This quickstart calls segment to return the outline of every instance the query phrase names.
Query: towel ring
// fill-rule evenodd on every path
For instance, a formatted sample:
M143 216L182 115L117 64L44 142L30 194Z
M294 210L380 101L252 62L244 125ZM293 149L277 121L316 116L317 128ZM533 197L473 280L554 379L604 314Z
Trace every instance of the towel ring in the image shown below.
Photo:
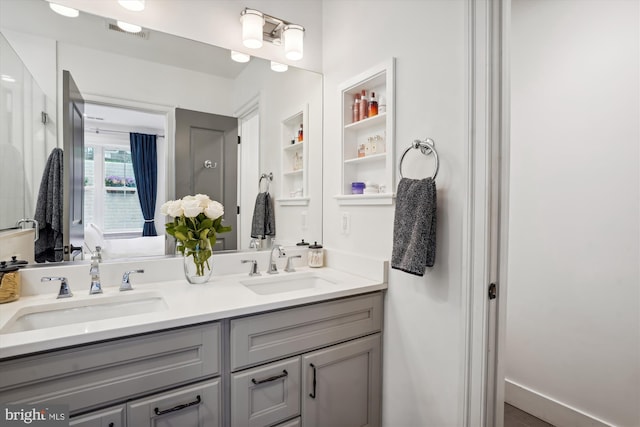
M402 155L400 160L399 167L400 177L404 179L402 172L402 164L405 157L408 152L412 149L421 149L422 154L426 155L433 154L435 161L435 169L432 177L431 178L435 180L439 169L439 158L436 150L435 149L435 143L431 138L427 138L423 141L419 140L414 140L411 146L406 149Z
M273 179L273 174L271 171L269 174L263 173L260 177L258 185L259 191L260 193L261 191L261 183L263 179L266 179L266 192L268 193L269 191L270 183Z

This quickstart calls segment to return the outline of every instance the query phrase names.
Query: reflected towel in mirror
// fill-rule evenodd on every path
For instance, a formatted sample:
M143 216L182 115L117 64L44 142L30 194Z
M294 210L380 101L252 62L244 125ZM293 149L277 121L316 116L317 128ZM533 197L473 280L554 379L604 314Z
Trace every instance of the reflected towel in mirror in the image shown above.
M251 237L263 239L267 236L275 236L276 231L275 224L275 216L273 206L273 200L268 192L262 192L257 195L254 210L252 222Z
M35 243L35 261L41 263L46 261L53 262L63 262L63 150L59 148L54 148L48 158L43 174L39 190L34 217L39 224L39 238Z

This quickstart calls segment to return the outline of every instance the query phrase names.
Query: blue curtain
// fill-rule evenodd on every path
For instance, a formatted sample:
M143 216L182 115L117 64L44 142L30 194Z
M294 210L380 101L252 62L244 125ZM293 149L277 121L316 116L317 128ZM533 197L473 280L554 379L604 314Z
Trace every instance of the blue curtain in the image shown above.
M154 220L157 189L157 158L156 135L152 135L136 133L130 133L130 144L134 174L136 182L137 192L144 219L143 236L157 236Z

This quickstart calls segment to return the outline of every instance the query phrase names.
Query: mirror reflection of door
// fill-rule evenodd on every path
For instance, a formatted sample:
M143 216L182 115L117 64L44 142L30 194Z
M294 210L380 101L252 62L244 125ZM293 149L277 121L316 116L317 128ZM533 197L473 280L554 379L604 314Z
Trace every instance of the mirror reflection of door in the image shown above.
M63 69L63 140L64 162L64 189L71 192L69 196L64 198L63 228L63 246L64 260L74 259L81 252L84 239L83 208L84 170L84 124L83 120L84 112L84 100L69 71Z
M182 109L177 108L175 113L176 123L175 154L175 184L176 198L181 198L187 195L204 194L223 204L225 209L224 224L232 227L232 231L218 235L214 250L237 250L237 181L238 127L237 118Z

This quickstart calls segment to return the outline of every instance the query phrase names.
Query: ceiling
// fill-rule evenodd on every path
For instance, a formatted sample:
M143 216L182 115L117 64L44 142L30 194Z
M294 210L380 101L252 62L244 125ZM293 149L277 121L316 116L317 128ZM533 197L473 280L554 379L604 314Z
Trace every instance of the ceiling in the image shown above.
M140 59L231 79L236 77L247 65L232 61L228 50L192 40L151 30L144 30L146 38L116 30L109 29L110 24L115 28L115 20L101 17L82 12L78 18L68 18L57 14L50 9L47 2L43 0L0 0L0 27L33 34L54 39L62 42L132 57Z

